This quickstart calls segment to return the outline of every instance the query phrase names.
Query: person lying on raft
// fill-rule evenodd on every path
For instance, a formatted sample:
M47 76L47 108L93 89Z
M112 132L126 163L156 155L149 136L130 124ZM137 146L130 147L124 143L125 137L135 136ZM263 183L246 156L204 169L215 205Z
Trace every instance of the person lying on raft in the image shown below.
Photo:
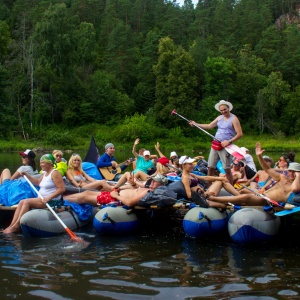
M68 165L68 169L66 173L67 178L73 186L80 188L89 189L96 189L101 190L110 191L112 190L112 186L108 184L105 180L96 180L88 175L87 173L83 171L82 166L82 162L81 158L79 154L72 154L72 155L69 160Z
M66 200L80 204L88 204L93 206L104 205L110 203L116 203L126 205L130 207L135 206L138 202L140 200L150 191L154 191L157 187L168 184L168 180L165 176L158 174L152 178L151 185L147 188L139 188L132 183L135 188L133 189L123 189L118 191L106 192L108 191L101 192L89 191L85 191L81 193L73 194L65 197Z
M250 188L260 193L264 193L265 190L261 190L269 179L271 178L269 174L264 170L259 170L253 177L245 182L245 185L248 186L250 185ZM271 167L272 167L273 163L273 159L266 155L262 157L265 162Z
M144 187L146 183L151 177L156 175L159 174L164 175L169 172L169 170L166 166L167 163L168 165L168 160L166 157L162 157L157 160L156 165L156 172L152 175L151 176L141 171L139 171L133 176L131 172L127 172L122 175L122 176L116 184L113 189L117 189L124 185L126 182L130 183L133 179L133 184L138 186L139 187ZM123 187L121 188L132 188L132 185L127 185Z
M19 152L19 153L22 157L22 166L21 166L17 169L13 175L11 175L11 173L9 169L4 169L1 174L0 179L0 184L1 184L6 180L12 180L17 179L21 177L21 173L25 172L29 175L35 175L39 173L36 169L35 159L36 155L35 154L32 150L28 149L27 150L23 152Z
M61 195L64 193L65 189L63 178L59 172L53 168L55 162L55 158L50 154L44 154L40 159L40 166L43 172L41 176L37 179L25 173L20 174L22 175L26 175L33 184L40 187L39 192L43 198L32 198L21 200L17 207L12 221L9 227L8 227L2 232L5 234L16 232L20 230L20 220L22 216L32 208L46 208L46 202L51 206L59 206L63 205L63 203Z
M265 192L264 195L273 200L279 202L283 202L293 204L293 199L296 193L300 193L300 164L295 162L291 163L288 168L289 177L279 173L272 169L268 163L263 159L262 155L264 151L261 147L261 143L256 143L256 155L261 166L273 179L277 181L277 184ZM208 195L208 199L202 203L202 207L210 207L208 206L225 208L228 203L229 202L236 205L259 206L267 205L267 201L264 197L256 195L253 193L248 193L240 194L228 183L216 182L215 181L205 194ZM223 187L234 196L217 197L222 187Z
M276 163L274 168L273 169L277 172L286 176L289 176L288 169L290 161L291 163L290 157L286 154L282 154L279 159ZM266 180L265 184L261 187L260 192L260 193L264 193L267 190L274 186L277 182L276 180L275 180L271 177L269 177L268 180ZM293 159L293 155L291 158Z

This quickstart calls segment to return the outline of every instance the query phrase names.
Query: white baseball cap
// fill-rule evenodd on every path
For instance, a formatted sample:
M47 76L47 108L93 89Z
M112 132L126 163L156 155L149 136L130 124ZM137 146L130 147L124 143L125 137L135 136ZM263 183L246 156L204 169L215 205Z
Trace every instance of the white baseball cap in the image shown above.
M192 163L196 160L194 159L193 159L188 156L181 156L179 160L179 164Z

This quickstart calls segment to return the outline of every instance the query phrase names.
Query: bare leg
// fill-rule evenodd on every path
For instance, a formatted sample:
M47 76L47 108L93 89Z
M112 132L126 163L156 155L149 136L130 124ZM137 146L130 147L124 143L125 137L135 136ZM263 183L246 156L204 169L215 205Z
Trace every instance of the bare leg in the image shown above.
M129 179L131 175L131 173L129 172L125 172L115 185L114 188L118 188L126 183Z
M112 191L113 187L110 185L104 180L99 180L83 185L83 188L92 189L96 189L104 191Z
M10 170L6 168L6 169L3 170L0 177L0 184L2 184L5 179L9 179L11 178L11 174Z
M64 199L70 202L72 202L80 204L88 204L93 206L97 206L97 197L99 194L99 192L93 191L85 191L81 193L77 193L69 195L64 196Z
M225 169L226 175L227 178L230 184L233 185L233 177L230 169Z
M40 198L28 198L30 199L21 200L16 210L12 221L9 227L4 230L2 233L7 234L19 231L20 229L20 220L23 215L31 209L29 208L45 208L46 206L41 200Z
M219 197L211 196L209 198L208 203L211 204L211 201L221 203L226 204L229 202L238 205L260 206L266 204L266 200L264 198L256 196L257 195L251 194L245 194L241 195L242 194L235 196L223 196Z
M208 174L206 175L211 176L215 176L215 168L210 168L212 167L208 168ZM213 184L209 181L206 182L207 187L209 187Z
M148 180L150 176L146 173L141 171L139 171L135 173L134 176L135 179L138 179L142 181L147 181L147 178Z

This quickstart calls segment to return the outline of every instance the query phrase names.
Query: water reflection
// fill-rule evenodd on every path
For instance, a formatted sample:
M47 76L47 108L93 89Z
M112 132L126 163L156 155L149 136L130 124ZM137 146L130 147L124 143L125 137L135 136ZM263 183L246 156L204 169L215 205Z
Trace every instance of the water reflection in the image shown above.
M21 235L1 236L0 243L0 254L1 266L0 279L6 290L4 294L8 297L18 297L19 293L46 299L81 299L88 296L117 299L141 299L145 298L158 299L174 297L180 299L192 299L200 296L209 299L244 299L256 297L263 299L266 295L271 299L277 299L278 295L299 295L299 250L297 244L293 250L294 255L290 256L289 249L285 249L276 245L251 248L247 248L235 245L225 238L221 241L204 241L194 240L170 234L144 235L128 237L105 237L91 234L93 228L88 228L86 236L82 231L82 236L90 242L89 247L82 249L78 243L71 242L67 235L41 239L25 238Z
M144 233L134 236L109 237L97 235L92 226L88 226L75 233L89 243L86 248L83 244L71 241L67 233L49 238L30 238L17 234L6 236L0 234L0 273L1 297L8 299L77 299L93 298L108 299L219 299L298 299L300 290L300 259L299 242L294 238L298 236L298 230L287 227L276 242L258 246L246 247L233 244L227 236L212 240L195 240L186 238L180 234L180 230L174 231L163 229L150 233ZM20 155L16 154L18 164Z

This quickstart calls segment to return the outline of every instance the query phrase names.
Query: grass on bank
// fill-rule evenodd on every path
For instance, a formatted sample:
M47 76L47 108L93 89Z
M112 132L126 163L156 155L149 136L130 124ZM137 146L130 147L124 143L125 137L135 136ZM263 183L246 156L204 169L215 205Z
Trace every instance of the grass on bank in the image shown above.
M158 126L148 117L143 115L135 114L134 116L128 117L119 122L116 121L109 126L94 123L67 129L58 124L55 124L48 127L38 128L31 131L25 132L26 141L21 134L14 136L11 134L5 134L10 138L0 140L0 151L18 151L29 148L34 149L39 148L45 151L49 152L55 149L78 151L87 151L90 141L92 135L94 137L100 153L103 153L105 144L109 142L113 142L119 151L131 151L133 143L136 138L140 138L140 146L153 151L156 141L160 142L162 152L165 149L170 149L184 153L189 153L194 152L197 154L202 151L208 151L210 148L211 138L200 130L196 128L191 127L185 123L170 129L163 126ZM284 137L281 133L276 137L273 135L250 135L245 132L243 138L236 142L237 145L247 147L250 151L254 150L256 141L260 141L263 147L268 151L298 151L300 147L299 144L299 137ZM211 130L209 133L214 134L216 130Z
M160 143L162 152L168 156L170 151L177 151L180 153L189 153L193 152L197 155L202 152L207 152L210 148L211 138L200 131L188 126L180 128L178 127L171 129L160 128L149 124L145 119L140 119L114 126L106 126L97 124L93 124L71 129L63 129L58 126L53 126L48 128L41 133L37 132L32 132L29 136L28 140L24 140L21 136L16 136L6 140L0 140L0 151L5 152L17 151L40 148L44 152L51 152L55 149L86 152L93 135L101 155L104 151L104 145L109 142L114 143L118 151L131 151L134 140L138 137L140 138L140 144L137 148L143 147L155 152L154 146L156 142ZM254 153L255 143L258 141L262 143L263 148L270 152L286 152L293 151L298 152L300 149L299 137L275 137L271 135L248 135L244 132L244 137L234 144L245 147ZM211 131L212 135L215 132Z

